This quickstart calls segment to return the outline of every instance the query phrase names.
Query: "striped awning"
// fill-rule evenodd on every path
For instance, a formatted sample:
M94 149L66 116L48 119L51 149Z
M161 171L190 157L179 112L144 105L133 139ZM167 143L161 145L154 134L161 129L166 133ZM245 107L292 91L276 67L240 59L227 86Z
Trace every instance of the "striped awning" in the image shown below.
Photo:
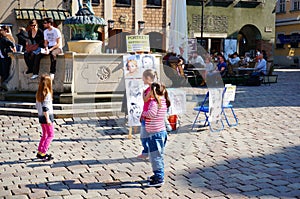
M30 20L32 19L41 20L45 18L53 18L53 20L58 21L64 21L68 16L69 18L70 14L69 12L65 10L51 9L44 10L40 9L14 9L16 19L21 20Z

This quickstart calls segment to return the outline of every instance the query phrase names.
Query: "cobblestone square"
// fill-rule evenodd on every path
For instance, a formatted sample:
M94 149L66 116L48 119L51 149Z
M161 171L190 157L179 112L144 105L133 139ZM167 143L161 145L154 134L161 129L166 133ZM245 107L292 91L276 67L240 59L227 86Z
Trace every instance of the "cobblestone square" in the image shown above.
M192 109L198 98L202 98L206 90L202 88L188 88L189 95L186 114L180 116L180 126L177 131L169 134L165 155L165 169L166 175L165 184L160 188L149 188L145 186L147 177L151 175L151 164L146 160L141 160L136 158L141 151L141 145L138 133L133 135L132 140L127 138L128 129L125 124L124 117L93 117L61 119L56 119L55 130L56 136L50 146L49 152L53 154L54 160L45 162L35 159L36 152L41 130L37 118L0 115L0 198L142 198L279 198L300 198L300 192L300 80L300 70L277 70L273 73L278 74L278 83L256 87L237 86L236 100L233 104L240 124L234 127L225 126L224 131L211 133L207 127L191 130L191 126L196 114Z

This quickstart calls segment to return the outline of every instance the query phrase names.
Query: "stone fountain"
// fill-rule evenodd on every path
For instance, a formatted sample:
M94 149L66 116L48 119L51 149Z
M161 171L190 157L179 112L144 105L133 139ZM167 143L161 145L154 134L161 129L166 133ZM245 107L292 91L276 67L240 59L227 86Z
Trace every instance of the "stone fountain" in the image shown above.
M97 31L99 27L107 25L106 21L102 18L95 16L91 4L90 0L86 0L86 7L84 8L80 0L78 0L79 9L75 16L70 17L65 20L64 24L70 27L72 35L71 40L67 42L69 51L80 53L96 54L100 54L102 51L102 41L97 40L98 36Z

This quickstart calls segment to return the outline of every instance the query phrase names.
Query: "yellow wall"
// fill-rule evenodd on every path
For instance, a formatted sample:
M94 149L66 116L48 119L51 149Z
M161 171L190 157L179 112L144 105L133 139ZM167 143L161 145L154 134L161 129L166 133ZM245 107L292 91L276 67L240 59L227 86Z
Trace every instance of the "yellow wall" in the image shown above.
M286 1L286 12L282 13L277 13L276 16L276 21L285 20L291 19L299 17L300 13L300 11L292 11L292 4L291 6L292 1L288 1L287 3ZM300 24L285 25L277 24L275 29L276 31L276 38L279 33L281 33L287 35L291 35L292 33L299 32L300 34ZM287 57L294 56L300 56L300 48L291 49L289 45L290 44L286 44L285 43L284 48L276 48L275 46L274 55L277 56L289 56Z

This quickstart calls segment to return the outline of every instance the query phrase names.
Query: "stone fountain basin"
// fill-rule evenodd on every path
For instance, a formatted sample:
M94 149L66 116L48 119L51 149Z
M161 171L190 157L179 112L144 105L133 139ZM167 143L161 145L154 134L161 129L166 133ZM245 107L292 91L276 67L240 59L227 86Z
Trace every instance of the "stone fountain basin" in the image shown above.
M102 53L102 41L96 40L77 40L75 41L68 41L68 47L69 51L75 52L78 53L98 54L100 54Z

